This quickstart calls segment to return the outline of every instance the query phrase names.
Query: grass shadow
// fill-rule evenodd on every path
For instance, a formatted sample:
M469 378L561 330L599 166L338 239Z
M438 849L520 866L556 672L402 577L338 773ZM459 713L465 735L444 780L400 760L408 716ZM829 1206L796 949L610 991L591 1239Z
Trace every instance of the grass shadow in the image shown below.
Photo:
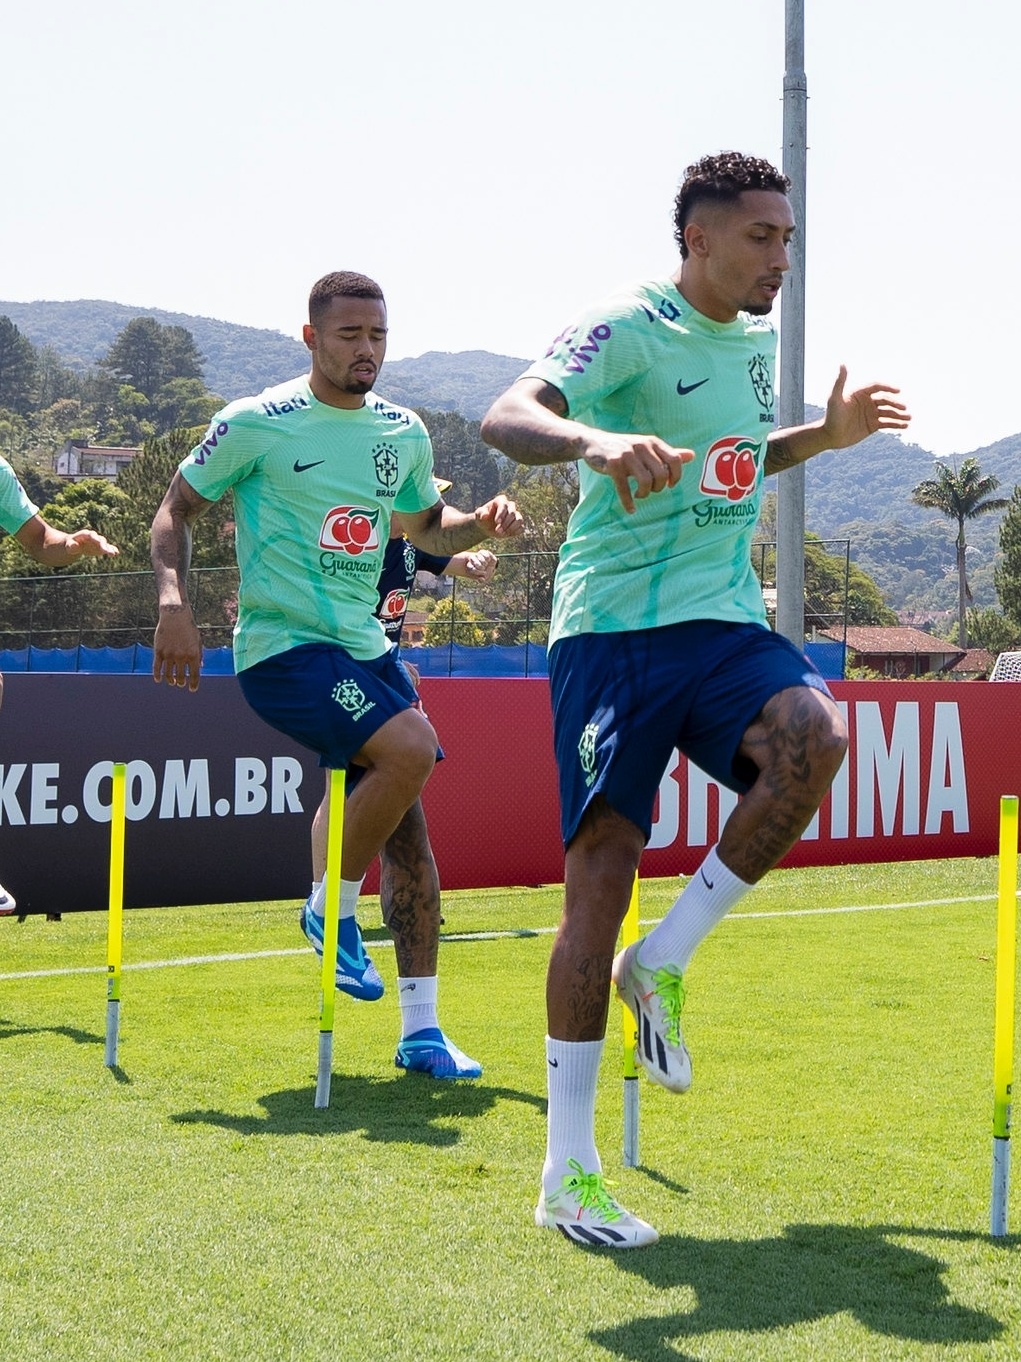
M848 1314L875 1335L933 1344L989 1343L1003 1333L1004 1324L989 1314L953 1302L942 1277L946 1265L928 1254L891 1242L891 1235L984 1239L906 1226L789 1225L781 1236L755 1240L708 1240L672 1235L639 1252L611 1255L622 1271L633 1272L657 1288L690 1287L697 1299L693 1309L681 1313L635 1318L613 1328L593 1331L587 1337L618 1357L641 1362L692 1362L683 1342L717 1333L754 1333L780 1330L838 1314Z
M48 1034L62 1036L70 1040L75 1044L88 1045L105 1045L105 1036L67 1026L25 1026L0 1019L0 1042L5 1040L23 1036Z
M243 1116L216 1110L186 1111L170 1116L173 1123L206 1124L248 1135L323 1135L361 1132L368 1141L408 1143L430 1146L452 1146L461 1138L456 1121L477 1119L491 1111L499 1099L513 1100L543 1111L546 1102L534 1094L472 1082L434 1080L420 1074L405 1074L384 1080L333 1074L329 1108L314 1108L315 1085L269 1093L258 1099L264 1114Z

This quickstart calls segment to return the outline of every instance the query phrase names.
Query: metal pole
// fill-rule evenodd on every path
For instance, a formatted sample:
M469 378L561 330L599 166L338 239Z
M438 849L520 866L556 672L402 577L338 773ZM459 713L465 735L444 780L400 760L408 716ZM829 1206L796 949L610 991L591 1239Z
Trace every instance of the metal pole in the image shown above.
M790 267L782 292L782 339L779 423L781 428L803 424L804 416L806 173L807 151L807 80L804 68L804 0L785 0L785 70L783 86L783 168L791 183L790 197L797 228L791 244ZM777 602L776 629L799 648L804 646L804 594L805 472L803 464L779 474L777 494Z

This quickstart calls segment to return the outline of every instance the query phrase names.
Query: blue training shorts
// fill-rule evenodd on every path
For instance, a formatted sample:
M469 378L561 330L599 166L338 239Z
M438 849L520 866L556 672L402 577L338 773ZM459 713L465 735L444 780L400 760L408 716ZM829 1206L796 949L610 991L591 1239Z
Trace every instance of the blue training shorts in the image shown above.
M239 672L237 678L247 703L267 723L320 755L320 764L330 768L349 768L352 758L384 723L406 709L421 708L418 696L397 651L392 649L377 659L357 660L338 645L310 642L274 656Z
M772 696L789 687L809 686L831 695L817 669L787 639L760 625L711 621L692 621L645 630L583 634L558 640L550 651L549 670L564 845L570 844L589 802L598 794L649 836L656 793L674 747L723 786L741 794L749 790L757 777L757 767L738 753L746 730Z

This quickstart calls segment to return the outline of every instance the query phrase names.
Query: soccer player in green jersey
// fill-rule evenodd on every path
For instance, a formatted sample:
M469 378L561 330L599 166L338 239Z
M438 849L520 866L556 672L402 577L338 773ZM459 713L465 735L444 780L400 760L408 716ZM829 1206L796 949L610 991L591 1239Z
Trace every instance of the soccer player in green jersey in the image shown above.
M827 450L851 446L877 429L904 429L909 417L886 384L846 392L842 367L820 422L773 431L775 332L767 318L789 264L787 247L795 228L787 178L764 160L727 151L690 166L675 201L675 235L682 260L673 275L625 289L586 312L491 408L481 427L486 442L526 465L578 460L580 492L556 574L549 666L565 848L565 905L547 979L548 1141L536 1220L577 1242L627 1248L655 1242L657 1231L622 1207L606 1190L594 1137L595 1082L605 1034L611 981L638 1024L638 1056L649 1077L675 1092L691 1085L691 1067L680 1026L687 961L709 930L792 846L813 817L844 757L848 737L840 714L821 676L787 640L769 630L749 554L764 478ZM716 780L744 796L700 867L661 924L614 959L615 944L650 825L658 785L675 746Z
M82 557L114 557L120 551L102 535L88 528L69 533L57 529L46 522L39 513L39 509L31 500L8 461L0 456L0 527L15 538L24 550L39 563L52 567L67 566ZM12 915L16 910L15 896L0 885L0 915ZM3 678L0 674L0 705L3 698Z
M438 756L437 736L422 711L412 682L376 616L377 586L394 511L412 542L429 553L449 558L487 539L519 535L524 524L513 503L500 495L468 514L446 505L435 487L430 439L419 417L372 392L386 350L387 314L379 284L358 273L327 274L312 289L304 338L311 355L311 374L224 407L175 474L152 525L152 553L159 599L159 620L154 639L154 679L194 690L200 681L201 643L186 593L192 525L229 487L233 489L240 582L234 644L235 669L246 700L264 720L319 754L324 767L348 769L336 986L357 998L373 1001L383 993L382 979L364 950L354 911L366 867L398 832L407 867L427 879L432 861L419 796ZM403 1024L395 1063L442 1078L476 1078L482 1070L441 1032L436 1017L436 961L439 925L438 898L423 891L409 908L391 918L399 961L414 961L419 974L398 979ZM320 955L324 946L322 896L302 910L302 928Z

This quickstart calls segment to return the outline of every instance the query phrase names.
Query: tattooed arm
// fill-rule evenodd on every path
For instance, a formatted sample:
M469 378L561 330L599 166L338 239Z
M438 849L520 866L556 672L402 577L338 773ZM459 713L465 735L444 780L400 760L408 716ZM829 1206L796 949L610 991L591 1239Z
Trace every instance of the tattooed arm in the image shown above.
M534 465L584 460L595 472L612 478L624 510L634 512L634 500L675 485L680 480L683 465L694 457L693 451L675 448L655 435L606 432L569 419L565 397L556 387L536 378L524 378L515 383L493 405L482 422L482 439L519 463Z
M878 430L903 430L911 419L904 405L889 396L899 390L883 384L873 384L844 395L847 368L842 365L827 403L826 413L821 421L778 431L768 437L765 465L765 475L774 474L803 462L826 450L843 448L856 444Z
M487 538L508 539L520 535L524 529L524 521L514 502L501 494L471 512L462 512L440 500L427 510L416 513L400 512L400 518L408 539L419 548L438 557L452 558L467 551Z

